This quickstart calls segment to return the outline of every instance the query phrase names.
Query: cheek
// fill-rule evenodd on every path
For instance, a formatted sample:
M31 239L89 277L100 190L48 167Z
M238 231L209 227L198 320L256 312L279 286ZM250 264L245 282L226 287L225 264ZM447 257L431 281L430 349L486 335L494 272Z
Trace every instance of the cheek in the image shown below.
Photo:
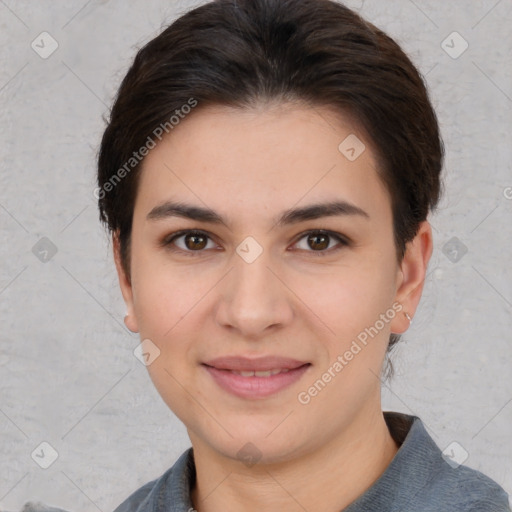
M394 277L395 268L391 262L384 259L372 258L358 264L338 268L327 274L317 275L307 279L299 277L301 285L298 294L303 300L336 335L336 337L346 340L358 334L361 330L374 324L378 318L390 308L395 294Z
M170 265L166 259L165 254L156 254L148 249L133 254L133 274L134 306L138 321L141 336L163 340L173 335L187 317L194 314L194 309L200 302L214 283L212 275L198 272L196 268Z
M392 259L381 258L356 266L333 272L331 276L322 276L321 281L312 281L310 290L316 286L316 293L310 293L308 306L317 313L322 322L329 327L329 334L322 339L326 352L319 362L316 373L307 384L313 386L302 390L308 393L312 388L315 406L330 412L326 413L338 416L337 412L331 411L333 402L338 404L345 414L352 409L355 415L359 403L364 403L372 396L379 381L378 376L385 356L392 319L397 313L393 307L394 291L394 268ZM323 387L322 383L326 383L326 391L317 392Z
M156 258L139 258L134 268L133 286L136 291L135 312L138 321L141 340L149 339L159 349L159 354L147 368L150 378L167 406L184 422L197 405L190 394L184 392L184 386L190 389L190 366L196 363L195 350L199 330L197 316L201 314L202 300L213 285L205 276L195 275L187 270L174 268L164 263L159 263Z

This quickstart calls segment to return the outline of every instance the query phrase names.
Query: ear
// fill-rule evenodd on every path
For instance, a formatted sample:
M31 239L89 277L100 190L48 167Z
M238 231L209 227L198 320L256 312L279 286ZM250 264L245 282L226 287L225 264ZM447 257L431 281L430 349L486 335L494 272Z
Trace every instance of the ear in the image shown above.
M414 239L407 243L404 257L401 263L398 273L397 290L395 300L403 306L401 313L395 317L391 323L391 333L400 334L406 331L410 325L409 319L405 316L406 312L413 319L422 294L428 263L432 254L433 248L433 243L432 230L428 221L423 221L420 225L417 233Z
M124 323L129 330L135 333L139 331L134 309L133 290L129 276L127 276L122 264L120 244L118 232L115 232L112 237L114 260L118 276L119 283L124 301L126 305L127 314L124 319Z

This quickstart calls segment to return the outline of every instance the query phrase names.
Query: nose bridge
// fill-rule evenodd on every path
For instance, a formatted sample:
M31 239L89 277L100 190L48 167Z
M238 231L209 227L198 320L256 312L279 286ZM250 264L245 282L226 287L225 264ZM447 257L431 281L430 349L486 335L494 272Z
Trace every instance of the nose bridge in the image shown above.
M218 309L218 321L224 325L229 325L238 329L240 333L249 336L256 336L272 325L287 323L291 316L291 307L288 300L285 286L276 278L270 253L262 248L255 240L249 237L238 246L236 252L233 256L233 269L229 274L226 284L222 291L221 303Z
M260 254L254 254L254 249L250 247L248 252L244 255L243 251L248 247L241 244L237 250L237 256L235 259L234 279L235 288L238 294L246 295L250 296L261 292L265 292L265 286L268 290L269 279L272 274L269 269L272 263L269 252L262 250Z

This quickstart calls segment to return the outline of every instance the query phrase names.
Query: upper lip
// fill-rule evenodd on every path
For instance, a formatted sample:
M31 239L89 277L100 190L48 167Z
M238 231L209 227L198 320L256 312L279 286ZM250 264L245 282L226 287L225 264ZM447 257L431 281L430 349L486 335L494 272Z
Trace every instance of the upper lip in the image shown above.
M310 363L289 358L276 356L269 356L254 358L250 358L242 356L224 356L207 361L203 364L220 369L240 371L265 371L275 369L294 369Z

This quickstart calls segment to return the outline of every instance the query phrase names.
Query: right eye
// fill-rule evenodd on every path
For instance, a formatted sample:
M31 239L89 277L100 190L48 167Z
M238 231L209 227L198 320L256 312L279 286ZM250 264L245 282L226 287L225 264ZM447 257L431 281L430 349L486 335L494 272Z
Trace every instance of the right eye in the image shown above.
M167 236L162 242L162 244L165 248L175 252L180 252L185 254L188 256L196 256L203 252L207 248L208 241L213 242L208 233L198 230L183 230ZM181 244L177 243L181 238Z

